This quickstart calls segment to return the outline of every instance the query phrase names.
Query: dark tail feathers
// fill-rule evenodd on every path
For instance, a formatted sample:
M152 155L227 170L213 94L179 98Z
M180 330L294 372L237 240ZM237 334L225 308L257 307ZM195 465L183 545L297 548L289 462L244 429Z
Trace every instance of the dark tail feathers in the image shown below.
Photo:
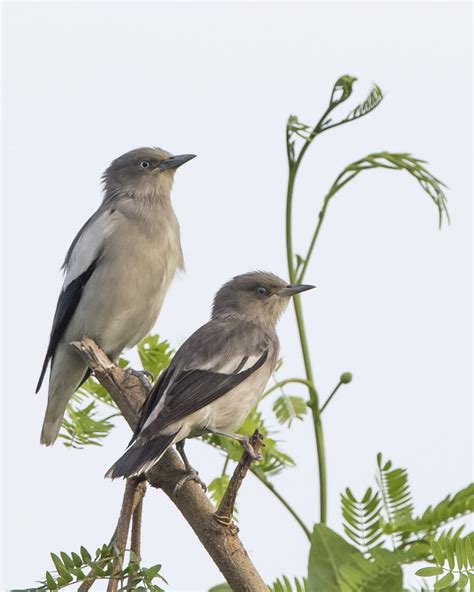
M143 443L135 442L124 454L107 472L104 477L114 479L120 477L127 478L137 476L150 469L162 456L172 443L177 432L176 433L160 435Z

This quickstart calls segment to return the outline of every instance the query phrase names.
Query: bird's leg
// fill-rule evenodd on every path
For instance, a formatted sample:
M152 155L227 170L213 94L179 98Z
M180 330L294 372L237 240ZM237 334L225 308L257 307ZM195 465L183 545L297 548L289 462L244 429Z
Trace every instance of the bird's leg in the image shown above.
M241 444L245 451L250 457L254 461L259 461L263 458L260 453L256 453L251 444L249 437L238 434L235 434L221 431L213 430L208 429L209 432L214 434L219 435L233 439L237 440Z
M207 487L205 483L199 478L199 474L197 470L192 467L184 451L185 440L184 439L176 443L176 448L184 463L185 467L185 475L179 480L174 489L173 494L176 495L185 483L190 480L194 480L201 486L204 491L207 491Z
M146 370L136 370L132 368L127 368L125 371L128 376L134 376L138 378L144 387L147 393L149 392L153 382L154 378L152 373Z

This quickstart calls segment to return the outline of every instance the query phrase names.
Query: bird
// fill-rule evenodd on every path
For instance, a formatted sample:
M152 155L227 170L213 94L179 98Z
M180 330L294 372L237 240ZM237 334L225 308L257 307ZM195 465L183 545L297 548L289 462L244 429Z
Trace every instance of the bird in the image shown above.
M40 390L48 365L51 363L47 405L40 440L43 445L53 445L58 435L69 399L90 374L86 364L74 351L69 342L89 337L94 340L114 361L125 348L133 347L150 331L157 319L170 283L178 270L184 270L179 225L171 204L170 195L176 169L193 158L193 154L174 155L160 148L145 147L132 150L115 159L102 175L103 197L101 205L82 227L70 245L63 264L64 280L55 311L48 345L36 391Z
M145 400L134 434L126 452L106 473L107 478L140 478L157 463L169 447L175 444L185 466L185 476L178 484L175 491L188 479L193 479L206 488L184 453L184 440L207 433L216 434L237 440L254 461L260 457L253 449L248 437L235 433L260 398L277 362L279 347L276 325L293 295L312 289L312 285L292 285L270 272L255 271L236 276L221 287L215 295L210 320L190 336L177 351L169 365L161 374Z

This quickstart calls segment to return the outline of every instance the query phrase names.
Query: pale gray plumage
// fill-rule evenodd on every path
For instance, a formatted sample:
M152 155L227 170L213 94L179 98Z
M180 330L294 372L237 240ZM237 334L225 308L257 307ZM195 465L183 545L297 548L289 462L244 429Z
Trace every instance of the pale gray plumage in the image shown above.
M233 278L216 293L211 320L199 329L180 347L169 366L161 375L151 391L143 407L138 425L128 450L105 475L112 478L138 476L151 468L172 444L183 442L185 438L198 436L205 432L218 433L239 439L246 450L253 454L247 439L233 434L241 425L250 411L257 403L274 368L278 356L279 344L275 328L292 295L314 287L305 285L290 286L275 275L265 272L252 272ZM179 449L187 468L191 468L180 445Z
M173 156L160 148L140 148L129 152L115 159L103 175L104 195L102 204L81 229L71 244L64 262L65 278L56 309L49 344L37 389L41 386L48 364L51 359L48 402L41 437L42 444L51 445L56 440L67 404L73 394L88 375L87 366L69 344L86 336L92 338L112 359L116 359L124 348L133 346L149 332L158 317L167 289L177 270L184 267L178 223L171 205L170 196L174 173L177 167L191 159L194 155Z

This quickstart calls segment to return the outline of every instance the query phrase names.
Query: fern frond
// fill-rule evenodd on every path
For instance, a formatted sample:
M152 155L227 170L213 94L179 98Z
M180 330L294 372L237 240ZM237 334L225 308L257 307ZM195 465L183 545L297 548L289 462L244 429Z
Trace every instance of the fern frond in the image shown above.
M378 492L373 492L369 487L362 498L359 502L348 487L345 493L341 493L341 500L344 532L357 546L363 553L367 554L369 550L381 543L380 539L383 533L381 525L381 515L382 503Z
M384 525L384 532L388 534L399 533L404 535L421 533L428 534L436 532L443 525L463 516L474 512L474 483L472 483L454 495L448 495L434 507L429 506L421 516L398 524L394 526L387 524Z
M269 592L307 592L308 588L306 578L299 579L295 577L292 582L290 579L285 576L280 577L274 583L269 586Z
M391 525L395 532L398 526L412 519L413 506L411 493L408 481L408 475L406 469L392 468L392 461L383 462L380 452L377 456L378 473L377 480L381 493L385 515L385 522ZM396 532L395 539L401 541L401 536Z

